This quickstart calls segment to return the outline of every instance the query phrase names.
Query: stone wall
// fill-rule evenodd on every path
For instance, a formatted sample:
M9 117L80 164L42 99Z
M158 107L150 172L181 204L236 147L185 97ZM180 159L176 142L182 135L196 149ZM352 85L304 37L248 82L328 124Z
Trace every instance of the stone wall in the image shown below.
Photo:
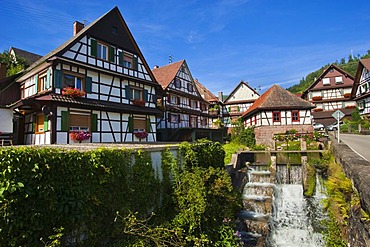
M274 147L274 142L273 138L274 134L281 133L285 133L286 131L294 129L301 133L312 132L314 128L310 125L285 125L277 126L279 125L275 125L273 126L263 126L255 127L254 130L255 138L256 140L256 144L260 145L262 144L270 147Z
M360 195L361 205L362 209L369 213L370 213L370 162L364 159L349 148L346 144L342 143L332 142L333 149L335 157L337 163L341 164L347 177L351 179L354 186ZM350 247L370 246L370 223L362 219L361 208L359 207L353 207L350 213L350 218L348 219L347 240Z

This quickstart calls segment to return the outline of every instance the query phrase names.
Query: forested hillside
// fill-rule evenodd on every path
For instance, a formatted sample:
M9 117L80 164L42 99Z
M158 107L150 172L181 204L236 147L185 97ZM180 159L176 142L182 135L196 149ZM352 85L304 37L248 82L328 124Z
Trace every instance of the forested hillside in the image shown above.
M330 64L327 64L315 71L310 73L304 78L301 79L299 83L287 89L289 91L293 93L303 93L314 81L316 77L317 79ZM342 69L354 76L356 72L358 63L359 60L365 58L370 58L370 50L368 50L367 54L362 56L359 55L355 56L349 55L347 60L343 57L338 63L338 60L334 62L333 63Z

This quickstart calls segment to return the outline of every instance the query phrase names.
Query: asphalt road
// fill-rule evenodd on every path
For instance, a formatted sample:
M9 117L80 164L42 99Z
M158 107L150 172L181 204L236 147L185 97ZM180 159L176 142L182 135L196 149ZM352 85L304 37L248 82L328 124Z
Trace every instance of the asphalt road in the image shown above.
M370 135L366 135L346 134L342 134L341 132L340 136L340 140L356 152L367 160L370 161ZM337 141L336 139L333 141Z

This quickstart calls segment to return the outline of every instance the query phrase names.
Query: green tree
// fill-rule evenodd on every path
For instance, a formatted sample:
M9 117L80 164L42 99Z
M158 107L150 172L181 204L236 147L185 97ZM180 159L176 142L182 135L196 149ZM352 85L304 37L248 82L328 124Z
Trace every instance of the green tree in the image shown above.
M4 53L0 53L0 63L5 63L7 68L6 75L9 76L16 74L24 69L28 66L29 66L29 61L26 59L22 57L17 56L15 57L7 51L2 52Z

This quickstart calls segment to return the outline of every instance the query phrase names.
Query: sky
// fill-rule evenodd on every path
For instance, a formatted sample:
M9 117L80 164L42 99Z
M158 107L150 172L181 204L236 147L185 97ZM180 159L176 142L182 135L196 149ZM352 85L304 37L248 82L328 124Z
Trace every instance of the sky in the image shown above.
M296 0L167 0L127 0L123 1L99 0L58 1L54 0L0 0L0 53L12 47L18 48L41 55L45 55L68 40L72 35L74 21L90 23L116 6L119 8L144 57L150 68L169 64L171 55L173 62L185 59L192 75L216 95L221 91L225 94L230 94L242 79L261 94L274 84L287 88L298 83L303 77L327 64L346 58L351 54L355 56L366 54L370 47L370 0L312 0L308 1Z

